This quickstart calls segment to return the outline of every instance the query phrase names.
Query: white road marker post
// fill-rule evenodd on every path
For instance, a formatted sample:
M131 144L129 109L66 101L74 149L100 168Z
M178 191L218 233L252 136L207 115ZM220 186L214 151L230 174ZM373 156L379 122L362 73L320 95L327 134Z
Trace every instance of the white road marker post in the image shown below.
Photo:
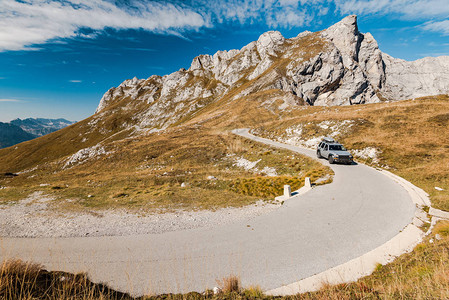
M289 198L291 197L291 189L290 185L284 185L284 197L288 199Z
M312 188L310 177L305 177L305 184L304 186L308 188Z

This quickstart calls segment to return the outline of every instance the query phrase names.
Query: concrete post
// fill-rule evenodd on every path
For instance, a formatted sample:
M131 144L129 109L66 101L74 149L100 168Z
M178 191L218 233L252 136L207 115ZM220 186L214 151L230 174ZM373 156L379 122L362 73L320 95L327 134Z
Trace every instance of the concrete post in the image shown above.
M311 186L311 182L309 177L306 177L305 180L305 185L304 186L308 188L309 188L313 187Z
M284 185L284 197L290 198L291 196L291 189L290 185Z

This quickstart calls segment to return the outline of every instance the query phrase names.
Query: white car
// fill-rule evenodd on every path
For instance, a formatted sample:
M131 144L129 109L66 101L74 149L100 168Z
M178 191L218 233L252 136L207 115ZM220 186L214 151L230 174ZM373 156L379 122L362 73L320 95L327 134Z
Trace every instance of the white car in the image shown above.
M320 158L324 157L324 158L328 159L330 164L337 163L353 164L353 156L347 151L343 145L337 142L333 138L325 137L320 143L317 148L317 157Z

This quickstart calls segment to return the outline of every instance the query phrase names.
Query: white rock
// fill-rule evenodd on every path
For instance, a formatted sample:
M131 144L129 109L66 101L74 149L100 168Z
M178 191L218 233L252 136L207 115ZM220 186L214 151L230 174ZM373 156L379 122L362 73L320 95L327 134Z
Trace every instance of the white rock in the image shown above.
M74 154L69 157L66 161L63 168L67 168L73 165L84 163L86 161L90 159L98 159L100 156L105 155L111 153L105 151L104 147L99 144L97 145L92 147L84 148L78 151Z
M270 31L263 33L259 38L256 43L257 50L262 58L263 59L269 55L277 56L276 51L279 50L280 46L284 43L285 39L280 32L276 31Z
M435 187L435 190L442 191L443 191L445 190L439 187Z
M285 95L279 97L286 104L279 106L281 110L304 101L312 105L348 105L379 102L381 97L390 100L399 100L416 97L449 93L449 56L434 58L426 58L411 62L393 58L381 52L375 39L370 33L363 34L358 31L357 16L349 16L320 33L303 32L294 38L287 40L278 31L270 31L262 34L257 41L252 42L238 50L219 51L213 55L201 55L194 58L188 70L182 69L162 77L154 75L145 80L135 78L126 80L116 88L112 88L104 94L89 125L93 127L110 113L104 109L124 99L131 99L121 109L135 110L138 103L146 103L146 107L139 106L133 119L141 128L150 128L165 129L187 115L193 114L212 101L218 101L227 92L240 86L250 79L252 83L234 95L233 99L238 99L263 90L277 90ZM304 60L305 53L301 53L301 43L308 41L307 37L313 34L321 40L322 50L310 59ZM273 64L280 58L287 60L285 70L273 68ZM272 102L264 100L263 105L269 108ZM124 129L135 124L120 124Z
M213 292L215 295L218 294L222 292L221 288L218 287L214 287L213 290Z
M383 53L382 57L385 64L386 79L385 86L382 91L389 98L396 100L401 100L414 98L433 95L445 94L449 94L449 56L433 57L429 57L411 62L395 58Z

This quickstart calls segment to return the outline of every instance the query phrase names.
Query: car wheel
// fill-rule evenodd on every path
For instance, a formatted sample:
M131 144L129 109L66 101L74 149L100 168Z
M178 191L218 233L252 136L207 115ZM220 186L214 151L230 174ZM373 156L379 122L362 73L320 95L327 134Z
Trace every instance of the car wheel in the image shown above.
M318 151L317 149L317 156L318 158L322 158L322 156L319 149Z
M334 163L334 159L332 155L331 154L328 158L330 164L333 164Z

